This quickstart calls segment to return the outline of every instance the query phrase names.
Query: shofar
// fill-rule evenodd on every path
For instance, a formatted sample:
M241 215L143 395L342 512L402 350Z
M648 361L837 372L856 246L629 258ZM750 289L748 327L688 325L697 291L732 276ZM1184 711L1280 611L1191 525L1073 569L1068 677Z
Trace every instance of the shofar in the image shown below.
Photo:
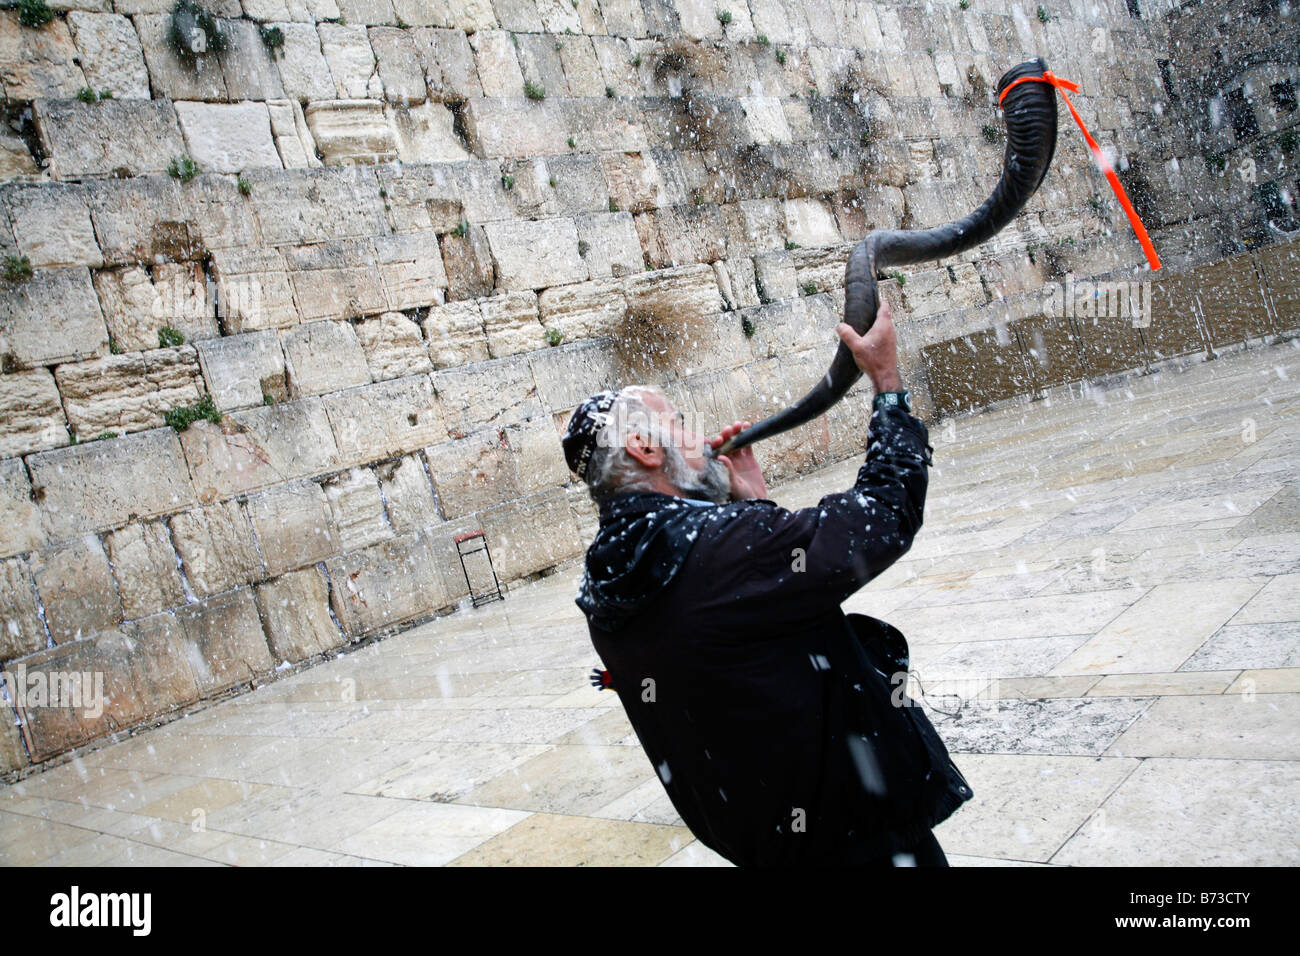
M975 211L955 222L925 230L874 230L854 248L846 267L845 289L846 293L845 322L861 335L873 325L878 307L876 273L881 268L942 258L960 253L991 238L1019 214L1044 179L1055 149L1057 127L1056 90L1046 82L1023 82L1007 93L1003 108L1008 134L1002 174L990 197ZM827 374L809 393L789 407L740 433L711 454L724 454L802 425L827 411L845 395L862 374L847 347L841 342ZM1042 76L1048 67L1041 58L1017 65L1002 76L997 87L998 94L1023 76Z

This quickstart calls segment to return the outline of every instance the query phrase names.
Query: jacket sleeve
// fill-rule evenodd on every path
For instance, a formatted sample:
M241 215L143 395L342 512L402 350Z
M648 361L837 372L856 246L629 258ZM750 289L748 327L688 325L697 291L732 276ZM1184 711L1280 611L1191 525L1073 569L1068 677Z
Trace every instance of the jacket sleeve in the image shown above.
M867 455L851 490L825 496L817 505L791 512L778 508L768 541L773 550L767 554L768 584L785 597L803 597L810 600L841 602L906 554L921 526L932 450L924 424L898 407L877 409L871 418Z

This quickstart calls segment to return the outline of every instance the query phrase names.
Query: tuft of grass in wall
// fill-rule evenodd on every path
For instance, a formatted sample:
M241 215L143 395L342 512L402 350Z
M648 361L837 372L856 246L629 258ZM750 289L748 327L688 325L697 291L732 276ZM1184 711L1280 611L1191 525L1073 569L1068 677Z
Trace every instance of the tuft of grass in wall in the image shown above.
M607 98L613 98L616 96L616 92L612 86L606 86L605 91Z
M83 103L92 103L97 102L98 98L94 90L89 87L83 87L76 93L76 98Z
M1036 251L1038 244L1036 243L1028 243L1025 248L1026 253L1031 263L1032 264L1036 264Z
M585 240L579 240L577 248L580 256L585 257L590 249L590 244Z
M1040 5L1037 9L1037 18L1043 23L1047 23L1051 18L1046 9Z
M788 251L797 249L801 248L800 244L792 240L788 239L785 242L785 249Z
M282 54L285 41L285 37L281 27L261 25L259 29L260 36L265 46L274 56Z
M1226 158L1221 154L1206 154L1205 159L1207 168L1217 172L1222 172L1226 166Z
M253 190L252 183L242 175L237 178L237 188L239 193L244 196L250 196Z
M982 126L981 130L983 137L987 142L992 143L998 142L999 132L997 127L991 123L987 123Z
M815 282L810 281L804 283L800 288L805 296L812 296L818 294L819 290Z
M524 91L528 99L536 101L544 100L546 96L546 90L543 86L526 79L524 82Z
M766 47L770 47L770 39L764 34L759 34L756 39L760 46Z
M218 20L213 13L194 0L179 0L172 9L171 21L168 32L168 40L173 50L179 57L192 63L196 53L191 51L191 44L181 33L180 21L192 18L195 27L203 33L205 42L203 54L220 52L228 46L229 39Z
M557 41L554 45L555 52L559 52L563 49L564 45L563 41Z
M640 68L642 64L643 60L642 55L638 53L633 57L631 61L631 65L635 68Z
M114 95L112 91L107 89L104 89L99 92L98 96L100 100L110 100L114 98Z
M118 432L110 430L100 433L90 440L93 441L97 441L106 440L118 437Z
M468 222L463 219L452 232L451 235L460 238L464 237L467 233L468 229Z
M756 330L753 322L749 316L743 316L741 320L741 327L742 331L747 338L751 338L754 334Z
M408 29L410 25L404 21L401 17L398 17L396 21L396 26L400 29Z
M777 48L775 52L775 57L779 65L784 65L786 62L787 56L784 50Z
M574 136L569 136L567 142L568 147L574 150L577 146L577 142Z
M895 271L893 272L887 273L887 278L896 279L901 287L906 285L906 275L900 271Z
M970 5L970 0L959 0L958 6L961 10L965 10L969 9Z
M275 401L274 397L268 393L264 392L263 393L262 405L267 406L274 405Z
M169 175L183 182L188 182L198 175L200 168L194 160L187 156L178 156L171 161L167 171Z
M549 184L551 188L558 188L558 182L556 177L552 176L549 179Z
M724 27L732 22L733 16L731 12L727 10L720 10L715 13L718 20Z
M552 328L547 330L545 334L545 339L549 346L557 346L562 343L564 336L561 330Z
M1096 197L1089 197L1088 204L1094 211L1100 213L1103 209L1103 204L1101 200Z
M164 348L175 347L184 344L184 335L178 330L169 326L165 326L160 329L158 334L159 340L159 347Z
M18 16L19 22L22 26L37 29L51 22L55 17L55 12L42 0L19 0L18 6Z
M1278 138L1278 145L1282 152L1288 155L1295 151L1297 144L1297 134L1292 130L1288 130L1281 133Z
M608 211L612 213L620 211L618 205L613 198L610 198L608 202Z
M33 277L33 269L28 256L24 255L11 255L6 257L4 261L3 276L6 281L13 283L27 281Z
M506 174L501 177L502 186L507 190L512 190L517 179L512 175Z
M164 416L165 423L180 433L188 428L191 423L203 419L218 425L221 421L222 415L216 407L210 394L205 394L198 403L188 406L183 406L166 412Z
M120 354L124 351L118 343L114 340L112 336L109 336L109 348L110 354L116 355Z

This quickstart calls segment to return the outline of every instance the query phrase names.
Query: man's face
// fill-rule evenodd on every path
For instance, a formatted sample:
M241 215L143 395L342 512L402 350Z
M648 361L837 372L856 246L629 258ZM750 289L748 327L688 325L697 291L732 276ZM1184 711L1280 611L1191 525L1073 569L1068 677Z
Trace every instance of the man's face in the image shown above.
M685 418L662 393L655 390L642 395L642 400L651 411L659 434L669 436L669 445L665 449L664 475L687 497L699 498L721 504L730 499L730 474L722 463L705 454L709 441L703 436L686 427Z

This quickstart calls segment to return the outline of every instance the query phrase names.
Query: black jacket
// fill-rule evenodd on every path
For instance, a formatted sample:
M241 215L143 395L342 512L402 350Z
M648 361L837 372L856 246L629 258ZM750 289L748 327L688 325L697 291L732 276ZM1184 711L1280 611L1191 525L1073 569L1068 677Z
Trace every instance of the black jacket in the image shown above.
M839 604L906 552L922 522L930 450L924 425L900 409L886 408L873 414L867 458L851 491L825 496L817 506L791 512L764 498L717 506L655 493L620 494L602 503L600 529L589 551L578 603L588 617L591 637L641 743L684 822L702 842L738 865L849 864L898 851L947 817L972 794L923 711L903 694L909 655L905 639L894 627L861 615L844 615Z

